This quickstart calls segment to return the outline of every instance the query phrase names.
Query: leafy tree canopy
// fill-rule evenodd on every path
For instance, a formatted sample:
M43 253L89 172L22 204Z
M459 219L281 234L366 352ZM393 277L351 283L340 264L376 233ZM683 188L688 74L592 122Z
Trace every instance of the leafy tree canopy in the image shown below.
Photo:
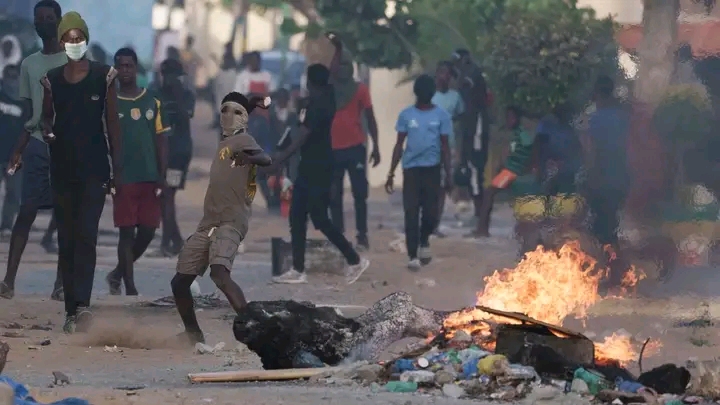
M483 62L497 100L503 105L518 105L530 113L538 115L546 113L557 104L567 102L576 107L584 105L588 99L595 79L600 73L614 77L618 73L617 50L613 37L614 25L610 19L597 20L592 9L577 8L575 1L555 0L546 0L538 3L528 2L524 5L515 3L508 5L493 35L487 57Z

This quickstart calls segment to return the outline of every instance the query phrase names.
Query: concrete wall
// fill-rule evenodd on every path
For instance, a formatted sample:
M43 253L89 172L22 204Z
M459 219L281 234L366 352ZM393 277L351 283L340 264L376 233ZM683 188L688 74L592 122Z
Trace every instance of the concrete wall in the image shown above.
M624 24L636 24L642 22L642 10L643 12L642 0L578 0L578 6L583 7L590 7L596 10L598 16L603 17L610 15L614 17L617 22Z
M412 83L397 86L398 82L405 77L406 72L402 70L372 69L370 73L370 90L379 131L379 138L381 157L381 164L376 168L368 168L368 177L371 187L384 186L390 165L392 151L397 137L394 129L397 117L401 110L413 103L414 99L412 92ZM396 173L396 185L402 181L402 172L399 167Z

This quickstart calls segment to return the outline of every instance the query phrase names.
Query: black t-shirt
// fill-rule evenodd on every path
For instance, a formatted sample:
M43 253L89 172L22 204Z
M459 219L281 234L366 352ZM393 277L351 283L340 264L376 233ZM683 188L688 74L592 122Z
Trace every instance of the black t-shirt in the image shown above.
M193 93L186 89L182 89L182 100L177 100L173 93L167 89L163 88L156 94L161 102L161 111L171 128L168 139L168 168L175 169L185 170L189 164L191 159L193 146L190 127L190 119L195 108L195 97Z
M0 164L4 164L8 162L16 144L23 131L24 127L23 115L25 106L22 100L13 98L0 91Z
M108 76L111 66L91 61L88 75L78 83L68 83L64 76L64 65L47 72L47 81L45 85L49 85L52 94L55 119L52 130L57 139L50 144L51 164L51 173L56 181L78 181L90 178L106 181L110 176L110 162L108 154L108 142L105 134L104 117L108 84Z
M331 139L330 133L336 109L334 91L330 85L325 91L311 96L303 102L298 114L299 123L310 131L307 141L301 146L301 158L299 166L299 173L310 177L310 179L317 178L324 178L325 174L330 175L333 165Z

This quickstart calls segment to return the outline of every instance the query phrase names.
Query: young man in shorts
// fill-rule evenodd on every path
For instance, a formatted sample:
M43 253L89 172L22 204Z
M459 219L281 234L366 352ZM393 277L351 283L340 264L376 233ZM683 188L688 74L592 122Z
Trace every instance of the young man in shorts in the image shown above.
M119 228L118 265L106 278L111 295L119 295L121 291L121 281L124 281L126 295L139 295L134 282L134 263L145 251L153 239L161 218L161 195L165 188L162 175L167 165L166 136L170 128L165 125L161 116L161 105L159 100L137 85L137 65L138 61L136 53L131 48L121 48L114 56L115 67L118 72L118 106L123 148L122 153L124 173L122 186L113 197L113 214L115 226Z
M223 137L211 166L209 183L204 202L204 215L195 232L186 242L179 254L176 274L172 280L171 285L177 308L185 328L185 336L193 343L204 342L204 337L196 319L191 291L192 282L210 267L210 278L225 295L233 309L239 312L246 304L243 291L232 279L230 274L238 247L247 234L252 202L256 193L256 166L270 166L271 160L247 131L248 116L255 107L266 109L269 103L257 98L248 99L240 93L232 92L225 96L221 105L221 122Z

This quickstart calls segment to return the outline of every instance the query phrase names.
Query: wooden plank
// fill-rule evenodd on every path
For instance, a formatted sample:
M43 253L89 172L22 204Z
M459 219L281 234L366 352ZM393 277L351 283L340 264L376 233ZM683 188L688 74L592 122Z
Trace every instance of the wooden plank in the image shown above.
M513 312L507 312L479 305L474 307L490 314L504 317L516 320L524 323L528 323L546 327L552 331L560 333L569 336L585 339L588 339L584 335L561 326L551 324L531 318L524 314Z
M313 377L324 374L329 374L344 369L341 367L326 367L322 368L283 369L277 370L239 370L218 372L196 373L187 375L191 383L213 382L241 382L264 381L276 381L293 380Z

